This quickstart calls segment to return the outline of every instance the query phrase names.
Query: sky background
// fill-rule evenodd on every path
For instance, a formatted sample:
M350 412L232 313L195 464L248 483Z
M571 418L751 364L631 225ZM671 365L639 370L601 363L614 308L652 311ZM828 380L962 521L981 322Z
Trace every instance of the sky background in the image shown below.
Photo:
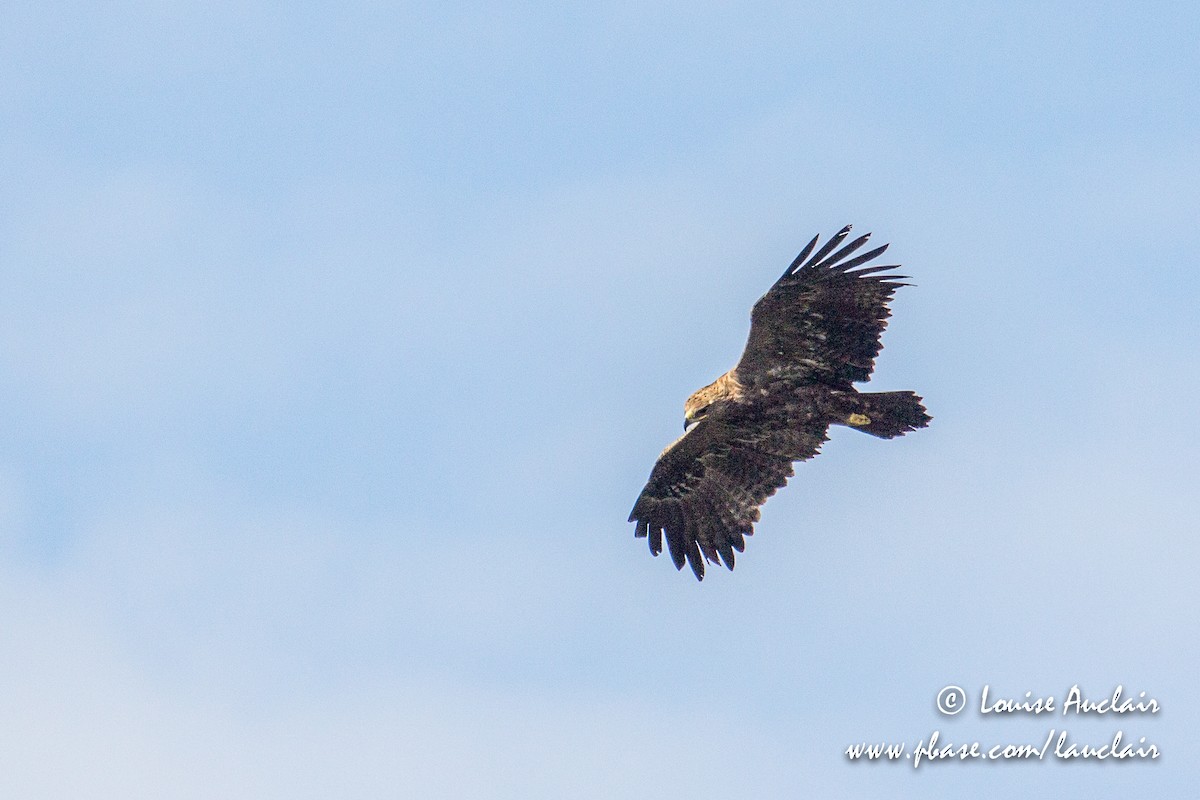
M0 18L0 794L24 798L686 798L1183 797L1200 781L1196 398L1200 395L1200 12L1194 3L456 4L179 2L3 2ZM842 429L767 506L734 574L713 568L702 585L650 555L625 520L658 452L681 432L683 399L737 360L754 303L809 238L849 223L885 242L917 286L900 290L871 389L916 389L935 418L930 428L888 443ZM842 752L856 741L1040 743L1051 727L1098 746L1119 730L1160 747L1157 763L850 764ZM945 684L1017 697L1064 694L1076 682L1098 700L1120 685L1159 699L1160 715L1095 718L939 716L933 698Z

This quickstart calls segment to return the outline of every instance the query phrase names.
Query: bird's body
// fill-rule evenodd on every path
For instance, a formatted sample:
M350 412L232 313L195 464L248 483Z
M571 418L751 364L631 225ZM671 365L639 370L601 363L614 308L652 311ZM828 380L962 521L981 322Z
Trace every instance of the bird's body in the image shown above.
M734 551L741 552L759 514L758 507L791 477L793 462L814 457L827 437L829 424L843 424L886 439L926 426L930 418L913 392L859 393L852 384L869 378L889 314L887 304L903 276L881 273L893 266L862 267L884 251L887 245L849 259L867 241L869 234L832 253L849 233L848 225L814 254L815 237L770 290L755 304L747 347L736 367L693 394L685 403L685 434L662 452L630 516L637 537L646 537L655 556L662 550L664 536L677 569L689 562L697 578L704 576L704 560L734 567Z

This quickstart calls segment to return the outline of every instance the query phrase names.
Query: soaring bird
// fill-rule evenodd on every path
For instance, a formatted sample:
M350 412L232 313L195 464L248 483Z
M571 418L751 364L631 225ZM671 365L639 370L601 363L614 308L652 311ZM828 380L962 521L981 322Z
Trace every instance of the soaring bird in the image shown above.
M889 315L888 303L907 276L887 272L899 265L866 266L887 249L887 244L854 256L870 240L868 233L839 248L852 230L848 224L817 250L818 236L813 238L752 310L749 338L739 363L712 383L694 392L685 403L685 433L661 453L630 515L636 537L647 538L652 555L662 552L664 537L677 570L689 563L697 579L703 579L706 561L732 568L759 516L759 507L793 475L793 462L811 459L827 439L829 425L844 425L887 440L926 426L931 419L918 396L910 391L860 393L853 385L870 377Z

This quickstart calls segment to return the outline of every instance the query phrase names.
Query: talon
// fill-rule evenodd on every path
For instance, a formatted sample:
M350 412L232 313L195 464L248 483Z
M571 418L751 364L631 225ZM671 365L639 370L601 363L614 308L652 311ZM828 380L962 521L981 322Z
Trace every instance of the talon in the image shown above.
M847 423L850 425L859 427L869 425L871 422L871 418L863 414L853 413L847 418Z

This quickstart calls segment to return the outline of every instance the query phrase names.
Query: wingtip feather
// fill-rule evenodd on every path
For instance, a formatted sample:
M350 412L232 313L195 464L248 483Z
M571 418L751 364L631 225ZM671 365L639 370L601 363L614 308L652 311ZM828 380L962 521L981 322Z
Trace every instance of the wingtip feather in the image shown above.
M812 251L816 245L819 239L819 235L817 233L801 251L785 271L781 279L792 273L804 260Z
M806 261L800 269L810 269L821 263L826 256L844 240L851 230L852 226L846 225L833 236Z

